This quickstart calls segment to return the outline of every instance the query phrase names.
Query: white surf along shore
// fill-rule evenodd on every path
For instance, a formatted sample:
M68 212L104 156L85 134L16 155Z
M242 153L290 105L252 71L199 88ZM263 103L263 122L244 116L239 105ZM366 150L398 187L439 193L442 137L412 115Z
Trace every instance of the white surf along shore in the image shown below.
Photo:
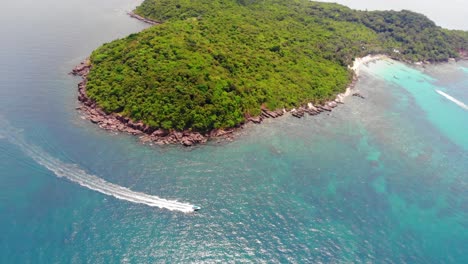
M356 58L354 61L352 66L348 66L349 68L350 69L354 71L355 75L356 81L359 76L361 67L366 64L372 62L379 60L388 58L388 56L380 54L376 55L368 55L364 57ZM353 80L353 84L346 88L345 92L343 93L338 94L335 100L337 102L344 103L344 99L352 94L352 90L354 89L354 82Z
M355 86L358 81L360 68L368 63L379 60L388 58L388 56L379 54L377 55L368 55L364 57L355 58L352 66L348 65L348 69L352 70L354 73L353 79L344 92L337 95L334 100L328 101L321 105L315 105L311 102L307 103L307 105L298 107L297 109L295 108L290 111L293 116L300 118L304 115L304 111L314 116L324 110L327 111L331 111L332 108L336 107L339 103L343 104L347 96L353 95L364 98L359 92L355 90ZM255 123L260 123L260 121L256 120L249 120ZM285 108L281 111L284 113L288 112ZM269 116L264 116L267 118Z

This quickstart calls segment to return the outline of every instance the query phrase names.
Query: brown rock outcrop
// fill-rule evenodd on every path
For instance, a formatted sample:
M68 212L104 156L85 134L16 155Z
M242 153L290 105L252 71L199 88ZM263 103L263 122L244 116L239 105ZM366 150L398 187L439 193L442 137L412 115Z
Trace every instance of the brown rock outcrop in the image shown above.
M138 15L133 12L128 12L127 14L131 17L146 23L152 25L162 24L161 23L161 22L149 19Z

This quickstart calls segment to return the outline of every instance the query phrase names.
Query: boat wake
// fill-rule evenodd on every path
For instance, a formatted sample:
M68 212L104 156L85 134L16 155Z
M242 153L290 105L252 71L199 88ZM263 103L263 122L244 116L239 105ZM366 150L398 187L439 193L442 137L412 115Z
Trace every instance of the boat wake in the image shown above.
M53 157L39 147L27 143L21 136L18 130L8 126L0 128L0 139L4 138L20 148L26 154L36 162L51 171L58 177L62 177L89 189L123 200L134 203L147 205L147 206L163 208L175 211L180 211L186 213L192 212L200 208L187 203L183 203L173 200L169 200L139 192L136 192L129 189L106 181L98 177L88 173L74 164L70 164ZM3 125L8 124L3 121Z
M451 96L439 90L436 90L437 93L443 96L449 100L453 102L459 106L466 110L468 110L468 106L462 102Z

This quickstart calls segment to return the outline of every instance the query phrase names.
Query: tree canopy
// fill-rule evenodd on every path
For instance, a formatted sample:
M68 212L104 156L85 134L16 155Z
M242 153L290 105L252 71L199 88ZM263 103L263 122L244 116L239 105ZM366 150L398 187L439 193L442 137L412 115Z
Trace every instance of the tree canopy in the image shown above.
M88 76L87 95L107 112L119 113L157 128L206 132L212 129L232 127L244 121L246 117L258 115L263 107L270 109L291 108L309 102L320 102L331 98L346 88L353 76L347 67L356 57L376 53L385 53L397 58L412 61L426 60L433 61L443 61L457 56L457 49L468 49L467 32L444 30L422 15L408 11L356 11L341 5L297 0L146 0L134 11L139 15L165 23L101 46L91 54L92 68Z

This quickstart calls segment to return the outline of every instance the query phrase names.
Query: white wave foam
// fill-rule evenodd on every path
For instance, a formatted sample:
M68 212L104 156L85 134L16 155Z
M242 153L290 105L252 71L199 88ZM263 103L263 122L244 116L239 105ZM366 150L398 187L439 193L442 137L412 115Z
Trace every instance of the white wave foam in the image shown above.
M468 110L468 106L462 102L451 96L439 90L437 90L435 91L449 100L453 102L459 106L466 110Z
M106 181L96 176L89 174L74 164L69 164L53 157L39 147L27 144L18 134L6 134L5 137L14 144L20 147L22 151L38 163L54 173L58 177L63 177L82 186L106 195L112 196L118 199L124 200L135 203L177 211L188 213L194 211L193 205L187 203L183 203L173 200L169 200L139 192L136 192L129 189ZM0 132L10 131L11 129L3 129Z

